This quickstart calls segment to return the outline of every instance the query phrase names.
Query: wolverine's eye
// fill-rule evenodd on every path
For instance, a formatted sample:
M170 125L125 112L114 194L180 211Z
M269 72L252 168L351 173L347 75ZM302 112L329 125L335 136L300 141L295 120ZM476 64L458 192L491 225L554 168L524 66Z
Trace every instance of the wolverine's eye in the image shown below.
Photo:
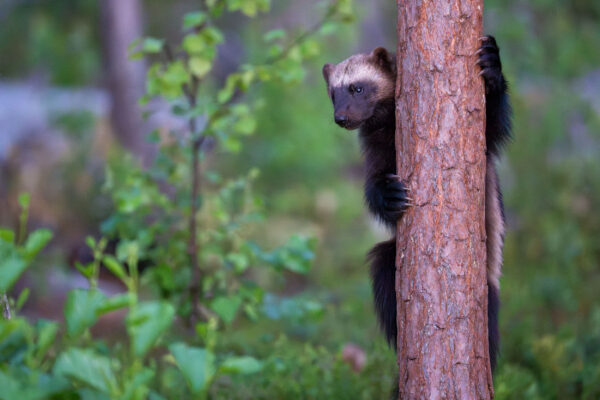
M351 94L359 94L363 92L363 88L359 86L354 86L356 85L351 84L348 89Z

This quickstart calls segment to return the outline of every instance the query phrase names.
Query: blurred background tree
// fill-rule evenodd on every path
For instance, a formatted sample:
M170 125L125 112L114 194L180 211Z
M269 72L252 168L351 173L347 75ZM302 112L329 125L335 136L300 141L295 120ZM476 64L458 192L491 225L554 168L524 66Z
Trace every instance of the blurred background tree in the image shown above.
M394 48L394 5L379 0L357 4L347 11L354 21L346 25L326 22L319 31L333 34L317 40L314 55L304 69L292 71L289 79L303 82L292 86L273 79L234 97L255 105L256 133L222 147L207 142L205 166L225 177L240 176L257 167L261 172L251 186L263 199L264 220L244 234L260 238L265 247L282 244L282 239L299 233L317 238L313 269L305 275L289 271L274 275L258 272L251 277L265 292L258 309L265 317L256 322L240 317L219 332L218 354L251 355L262 362L261 374L219 378L210 389L212 398L383 398L391 389L396 373L394 357L384 344L373 316L364 253L383 233L367 216L362 206L360 157L355 136L335 127L320 70L321 65L381 45ZM600 101L600 5L596 0L556 1L490 0L485 3L485 32L495 35L500 45L504 67L510 83L514 112L514 138L500 167L508 221L504 274L501 283L501 354L495 379L496 399L595 399L600 397L600 303L596 288L600 285ZM29 228L50 228L55 237L9 294L17 303L25 287L31 290L19 313L34 321L41 317L60 322L67 290L89 286L73 266L94 259L83 239L88 235L101 236L100 224L117 211L110 195L102 191L108 160L124 160L118 151L119 142L143 158L153 159L157 149L142 139L152 132L184 132L187 119L172 112L169 102L154 98L138 110L147 117L141 123L131 94L121 95L127 105L116 107L142 128L122 128L110 113L118 103L114 91L140 91L140 71L132 67L131 78L111 89L111 65L108 47L120 48L117 59L124 61L123 44L115 45L117 29L106 32L108 23L102 9L126 4L88 0L9 0L0 3L0 177L0 226L17 227L20 211L18 193L31 192ZM218 48L210 76L215 88L225 85L227 77L245 64L259 65L270 50L262 41L264 33L272 31L273 46L319 24L323 8L308 7L316 2L276 1L267 12L249 20L240 11L225 15L217 24L225 39ZM204 2L140 0L139 28L130 20L131 36L142 35L177 43L182 40L181 22L184 15L199 8ZM102 316L92 331L96 348L85 347L83 356L94 350L106 355L124 352L124 316L115 312ZM165 397L182 396L179 370L166 368L159 385ZM123 284L101 271L98 286L106 296L124 292ZM0 332L0 371L6 373L7 352L15 344ZM34 337L52 337L54 326L40 320ZM53 361L64 345L58 340L39 365ZM228 1L251 10L262 2ZM367 361L351 366L342 361L362 359L361 350ZM168 352L176 359L182 347L170 347ZM341 351L353 342L359 353ZM133 146L122 135L137 135ZM159 360L166 350L164 345L154 359ZM276 30L286 27L285 39Z

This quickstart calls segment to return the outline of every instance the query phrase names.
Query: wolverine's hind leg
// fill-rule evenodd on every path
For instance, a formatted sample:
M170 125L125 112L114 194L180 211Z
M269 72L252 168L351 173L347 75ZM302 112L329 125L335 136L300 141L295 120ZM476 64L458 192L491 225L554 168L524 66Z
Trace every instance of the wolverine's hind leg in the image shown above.
M481 68L480 74L484 77L486 96L486 142L488 154L498 155L501 145L505 143L510 137L511 123L510 119L511 111L508 96L508 84L503 75L498 46L493 36L486 36L482 38L482 44L477 53L478 57L477 63Z

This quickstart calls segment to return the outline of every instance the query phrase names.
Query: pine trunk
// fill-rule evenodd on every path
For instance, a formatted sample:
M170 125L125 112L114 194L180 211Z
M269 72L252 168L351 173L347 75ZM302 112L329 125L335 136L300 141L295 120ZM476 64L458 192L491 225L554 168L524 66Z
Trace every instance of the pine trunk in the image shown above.
M101 29L103 44L105 67L105 77L111 98L111 119L114 131L120 143L128 150L147 162L150 157L150 148L144 139L143 122L138 100L144 94L145 76L145 66L142 60L133 61L129 59L128 48L133 41L142 37L143 33L142 20L142 4L140 0L101 0L100 4L101 10Z
M483 81L478 74L476 51L482 34L483 0L442 0L438 1L398 0L397 53L398 78L396 90L397 118L396 142L399 174L411 189L414 205L398 223L396 272L399 384L399 399L493 399L493 387L489 360L487 326L486 244L485 219L485 99Z

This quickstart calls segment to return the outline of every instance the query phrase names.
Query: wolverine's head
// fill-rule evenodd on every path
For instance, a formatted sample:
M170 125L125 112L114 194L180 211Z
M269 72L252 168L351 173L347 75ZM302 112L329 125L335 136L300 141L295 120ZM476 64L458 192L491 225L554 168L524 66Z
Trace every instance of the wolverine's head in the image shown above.
M381 113L383 106L389 112L391 102L391 109L393 114L394 87L396 75L395 56L382 47L378 47L369 54L360 54L354 55L338 64L325 64L323 68L323 75L327 84L328 92L334 107L334 119L337 124L349 130L357 129L365 123L378 117L382 117Z

